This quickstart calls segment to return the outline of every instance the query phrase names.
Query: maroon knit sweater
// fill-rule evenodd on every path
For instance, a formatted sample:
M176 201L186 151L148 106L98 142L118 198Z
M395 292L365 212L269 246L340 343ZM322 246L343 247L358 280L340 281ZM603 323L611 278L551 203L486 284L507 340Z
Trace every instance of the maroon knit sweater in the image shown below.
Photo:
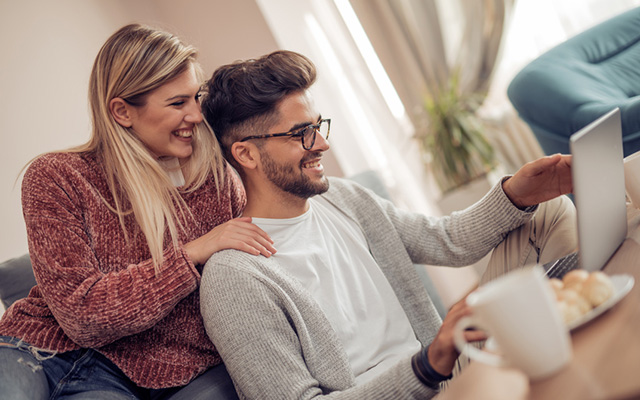
M0 335L14 336L40 348L61 352L82 348L95 348L117 365L137 384L143 387L160 388L184 385L208 368L222 361L206 334L200 314L198 289L201 269L192 264L182 246L176 250L166 239L161 273L156 276L146 241L131 214L125 218L129 241L125 237L117 216L104 204L104 198L113 206L113 199L107 186L104 173L94 154L65 154L55 153L42 156L32 163L25 174L22 186L22 199L31 259L37 283L27 298L14 303L5 313L0 321ZM182 196L195 218L188 218L179 240L181 245L201 236L216 226L239 215L246 202L244 188L229 167L218 199L213 178L195 192Z

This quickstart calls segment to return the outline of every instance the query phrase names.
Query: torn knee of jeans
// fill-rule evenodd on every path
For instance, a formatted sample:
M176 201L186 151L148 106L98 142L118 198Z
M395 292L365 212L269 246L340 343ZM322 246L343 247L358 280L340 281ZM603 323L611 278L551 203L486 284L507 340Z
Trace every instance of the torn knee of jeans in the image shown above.
M34 373L42 369L42 365L39 364L28 360L26 360L22 357L21 357L17 359L18 363L26 366L31 369L32 372Z
M58 352L45 349L42 349L24 342L21 338L17 343L13 343L0 341L0 346L4 346L13 348L18 349L29 352L35 359L39 361L43 361L51 358L55 356Z
M58 352L38 348L34 346L28 346L28 348L29 352L33 355L36 360L40 361L44 361L54 357L57 353Z
M51 358L55 356L57 352L45 349L42 349L35 346L30 345L26 343L21 339L20 339L16 346L30 352L37 361L43 361Z

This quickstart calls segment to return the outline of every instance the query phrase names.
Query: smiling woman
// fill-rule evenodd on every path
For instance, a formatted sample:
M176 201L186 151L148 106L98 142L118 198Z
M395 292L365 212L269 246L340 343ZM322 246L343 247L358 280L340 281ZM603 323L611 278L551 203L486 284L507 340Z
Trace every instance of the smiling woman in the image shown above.
M44 154L29 164L23 180L22 199L32 264L37 284L26 299L16 301L0 319L0 393L11 398L47 399L54 388L61 397L71 391L87 393L87 398L99 398L98 392L107 393L109 398L169 398L175 393L192 400L195 380L210 398L235 398L235 392L213 344L207 338L200 315L198 291L202 264L216 251L232 248L268 257L275 251L268 236L247 218L238 218L247 200L242 185L223 160L215 137L202 120L199 102L200 75L195 49L168 32L136 24L124 26L105 41L95 60L90 79L89 94L93 126L89 142L69 150ZM77 380L65 377L70 370L78 371ZM171 175L183 175L178 187Z
M202 116L199 105L200 85L195 72L194 66L190 65L188 69L172 80L148 94L144 105L137 105L130 100L117 97L111 100L109 105L112 115L120 125L131 130L156 157L173 157L184 159L190 156L193 150L192 146L193 134L197 124L202 123Z

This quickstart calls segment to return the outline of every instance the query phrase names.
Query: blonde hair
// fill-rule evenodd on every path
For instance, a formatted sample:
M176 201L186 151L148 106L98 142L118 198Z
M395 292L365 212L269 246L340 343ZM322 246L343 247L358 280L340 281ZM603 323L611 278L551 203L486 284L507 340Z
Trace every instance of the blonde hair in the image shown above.
M173 245L178 247L178 228L183 229L187 214L192 217L179 191L172 183L167 173L141 141L127 129L118 124L109 110L109 101L118 97L134 105L143 105L149 93L194 66L200 80L203 74L196 60L197 51L192 47L184 44L176 37L166 32L137 24L131 24L121 28L106 41L96 57L90 77L89 98L93 127L91 137L86 144L67 150L69 152L96 152L106 174L108 184L115 202L114 207L105 202L117 215L126 238L125 216L132 213L145 236L157 274L162 263L165 233L168 228ZM219 145L209 126L204 122L195 127L193 139L193 152L183 167L186 182L181 192L186 193L196 191L212 174L218 191L224 176L224 163Z

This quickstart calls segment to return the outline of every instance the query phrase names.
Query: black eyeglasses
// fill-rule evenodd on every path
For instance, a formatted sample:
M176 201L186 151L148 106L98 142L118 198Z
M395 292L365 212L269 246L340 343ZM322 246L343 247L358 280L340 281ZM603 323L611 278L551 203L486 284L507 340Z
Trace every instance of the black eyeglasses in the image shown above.
M282 137L286 136L293 137L302 137L302 145L305 150L311 150L315 144L316 134L320 134L325 140L329 138L331 119L322 119L316 124L310 124L301 128L296 128L287 132L270 134L247 136L239 141L242 142L252 139L261 139L275 137Z

